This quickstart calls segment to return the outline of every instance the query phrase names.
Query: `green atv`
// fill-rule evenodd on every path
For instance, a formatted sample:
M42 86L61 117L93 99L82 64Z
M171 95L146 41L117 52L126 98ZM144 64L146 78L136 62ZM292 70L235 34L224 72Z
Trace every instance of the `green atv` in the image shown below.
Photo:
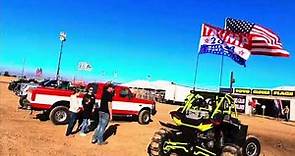
M237 117L238 117L234 101L230 94L199 92L193 91L186 97L185 106L179 108L178 110L170 112L171 117L176 124L165 123L160 121L160 124L165 127L155 133L148 147L148 154L151 156L184 155L207 156L227 155L234 156L238 155L251 156L259 156L261 148L259 141L255 136L247 135L248 126L241 124Z

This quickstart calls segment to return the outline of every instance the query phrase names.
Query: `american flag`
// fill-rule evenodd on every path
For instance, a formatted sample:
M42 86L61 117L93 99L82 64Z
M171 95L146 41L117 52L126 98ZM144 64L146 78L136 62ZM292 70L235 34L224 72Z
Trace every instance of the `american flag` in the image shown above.
M42 75L42 68L37 68L36 71L35 75L37 76L35 77L41 77Z
M226 29L236 33L241 33L250 34L252 37L252 45L250 50L252 55L261 55L272 56L285 57L289 57L289 53L285 50L283 49L282 44L278 35L277 35L270 30L268 29L253 23L246 21L229 18L227 18L226 21Z

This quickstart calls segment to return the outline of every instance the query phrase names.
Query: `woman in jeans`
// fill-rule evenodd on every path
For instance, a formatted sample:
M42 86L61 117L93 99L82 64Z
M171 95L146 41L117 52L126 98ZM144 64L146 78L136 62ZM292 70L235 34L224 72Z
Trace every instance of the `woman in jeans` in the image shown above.
M73 133L72 132L72 131L75 125L78 118L78 114L82 109L82 105L79 101L78 98L79 92L76 90L75 89L73 93L70 97L70 107L69 109L70 113L70 117L68 125L66 132L66 134L64 135L68 136Z

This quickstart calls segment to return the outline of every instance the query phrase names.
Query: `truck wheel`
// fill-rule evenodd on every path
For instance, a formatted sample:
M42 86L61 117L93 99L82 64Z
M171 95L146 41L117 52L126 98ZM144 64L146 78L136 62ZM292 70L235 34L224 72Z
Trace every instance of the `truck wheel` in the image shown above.
M245 143L243 147L242 152L244 156L259 156L260 154L261 146L258 139L254 136L248 135L250 136L247 136Z
M67 124L70 117L69 111L67 107L63 106L58 106L54 108L53 108L50 113L49 116L50 119L53 123L54 124L56 125Z
M230 145L225 145L222 149L222 151L221 156L241 156L241 154L239 146L232 144L228 144Z
M138 118L138 122L141 124L148 124L150 121L150 112L147 110L142 110L139 114Z

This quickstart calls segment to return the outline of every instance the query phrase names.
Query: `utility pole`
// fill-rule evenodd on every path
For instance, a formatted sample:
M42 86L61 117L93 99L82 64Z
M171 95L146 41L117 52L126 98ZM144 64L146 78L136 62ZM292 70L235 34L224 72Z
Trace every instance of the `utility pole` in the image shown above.
M22 72L21 74L24 79L24 75L25 65L26 59L24 57L23 61Z
M230 73L230 89L232 93L233 91L233 85L235 82L234 74L233 71Z

